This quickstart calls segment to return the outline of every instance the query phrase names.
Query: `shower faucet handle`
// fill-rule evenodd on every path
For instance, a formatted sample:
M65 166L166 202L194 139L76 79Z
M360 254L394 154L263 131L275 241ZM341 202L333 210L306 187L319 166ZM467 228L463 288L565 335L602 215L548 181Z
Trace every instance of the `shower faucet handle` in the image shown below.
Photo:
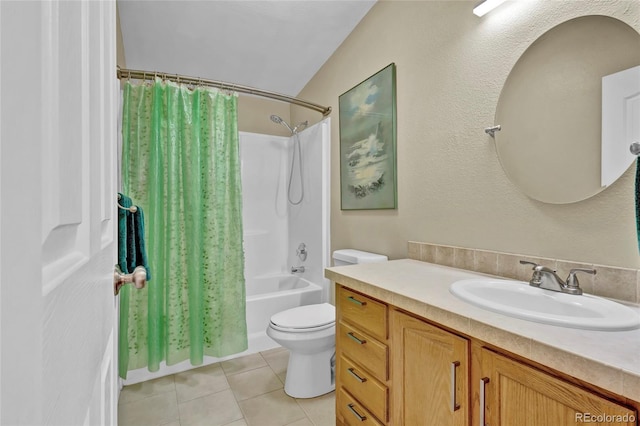
M307 252L305 243L300 243L296 251L297 256L299 257L301 261L305 261L307 257Z

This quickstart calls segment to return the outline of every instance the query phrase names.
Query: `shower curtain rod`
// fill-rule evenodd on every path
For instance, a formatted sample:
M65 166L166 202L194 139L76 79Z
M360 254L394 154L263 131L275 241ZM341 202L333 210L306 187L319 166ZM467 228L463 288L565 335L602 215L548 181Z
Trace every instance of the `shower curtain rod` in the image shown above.
M294 104L320 112L324 116L328 116L331 112L332 108L317 104L297 98L273 92L242 85L213 80L154 71L133 70L129 69L122 69L117 67L117 76L119 80L126 79L153 80L156 78L160 78L178 83L208 86L248 94L264 97Z

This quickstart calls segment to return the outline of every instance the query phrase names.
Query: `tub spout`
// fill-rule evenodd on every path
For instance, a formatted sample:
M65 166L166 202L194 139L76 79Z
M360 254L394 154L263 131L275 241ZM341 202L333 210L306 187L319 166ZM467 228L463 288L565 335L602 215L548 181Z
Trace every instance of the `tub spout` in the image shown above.
M305 271L305 267L303 266L299 266L295 267L295 266L291 268L291 273L304 273Z

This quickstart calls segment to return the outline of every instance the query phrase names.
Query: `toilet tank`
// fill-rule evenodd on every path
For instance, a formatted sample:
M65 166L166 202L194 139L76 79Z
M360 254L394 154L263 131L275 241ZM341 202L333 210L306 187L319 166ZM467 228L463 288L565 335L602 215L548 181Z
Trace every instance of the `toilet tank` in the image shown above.
M384 255L362 251L354 249L341 249L333 252L334 267L335 266L380 262L387 261L388 257Z

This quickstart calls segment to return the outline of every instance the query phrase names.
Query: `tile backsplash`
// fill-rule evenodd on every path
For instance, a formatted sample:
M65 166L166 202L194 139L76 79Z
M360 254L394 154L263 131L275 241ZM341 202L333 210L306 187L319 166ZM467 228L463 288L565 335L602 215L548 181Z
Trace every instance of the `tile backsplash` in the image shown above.
M593 268L597 271L596 275L581 273L577 275L584 292L631 303L640 303L640 270L613 267L604 265L582 263L574 261L536 257L517 254L449 246L409 241L408 246L408 258L483 273L524 281L530 281L532 273L530 265L520 265L519 260L525 260L544 265L557 271L558 275L564 279L572 268Z

